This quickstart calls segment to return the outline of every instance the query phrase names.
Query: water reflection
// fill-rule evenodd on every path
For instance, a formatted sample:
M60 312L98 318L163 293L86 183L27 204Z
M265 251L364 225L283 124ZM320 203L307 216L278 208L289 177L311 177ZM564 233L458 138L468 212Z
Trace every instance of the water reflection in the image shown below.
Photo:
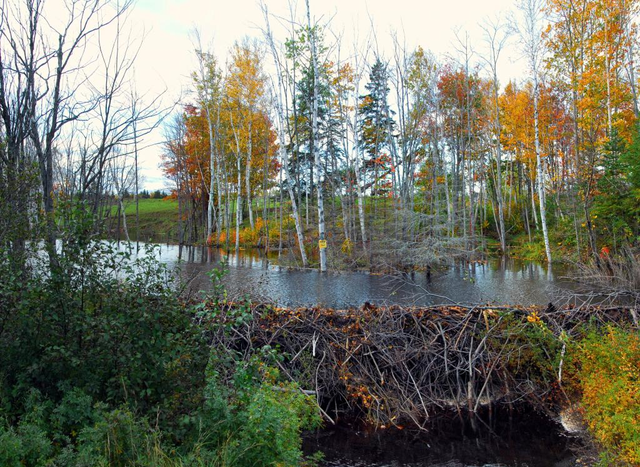
M207 272L218 266L221 261L227 262L229 271L223 281L231 296L248 295L252 298L272 301L281 306L299 306L320 305L330 307L360 306L365 302L376 304L420 305L448 303L472 304L487 303L503 304L544 305L558 299L558 293L575 290L576 284L561 278L567 272L559 267L547 267L536 263L511 260L504 258L486 262L460 263L444 271L433 272L430 276L422 272L396 275L379 275L362 272L330 272L322 274L315 270L304 270L284 268L277 265L277 253L266 256L258 250L241 250L238 254L215 248L183 246L160 244L156 253L159 259L172 267L179 267L190 292L208 289L211 285Z

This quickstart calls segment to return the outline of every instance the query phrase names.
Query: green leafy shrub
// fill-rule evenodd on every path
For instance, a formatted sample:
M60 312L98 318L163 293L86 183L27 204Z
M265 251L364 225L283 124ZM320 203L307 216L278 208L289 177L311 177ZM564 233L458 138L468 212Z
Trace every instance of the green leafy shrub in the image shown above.
M221 465L238 466L297 466L302 462L301 439L301 430L315 428L320 422L314 401L300 391L297 384L280 381L278 369L268 365L269 360L278 358L276 353L267 348L248 361L236 360L231 384L225 384L221 372L216 369L220 366L220 357L214 353L210 362L208 383L205 391L206 399L201 416L201 425L209 435L207 441L216 447L215 452Z
M228 306L220 280L223 270L211 277L217 285L205 302L195 305L181 301L171 286L171 277L151 249L136 256L112 243L92 241L88 235L92 220L80 209L59 220L65 225L60 248L53 261L37 250L21 268L0 250L0 372L0 466L93 466L293 466L302 463L301 430L317 424L316 405L298 390L296 384L281 382L273 365L278 354L268 349L228 349L224 339L252 318L250 306Z
M0 366L5 388L9 386L16 395L10 403L14 410L20 411L20 396L35 387L54 402L60 401L67 387L80 389L94 400L100 400L116 406L125 401L143 411L160 406L164 407L163 415L185 409L183 401L194 402L195 394L204 383L203 373L207 354L202 332L193 322L190 310L181 303L169 287L165 269L153 259L151 252L135 261L129 252L117 251L115 245L101 242L64 245L55 268L45 275L36 268L26 280L15 281L15 287L0 289L0 301L10 302L0 334Z
M46 465L46 464L53 452L53 447L44 430L39 425L28 423L20 423L16 428L9 426L0 425L0 464L4 467L17 467Z
M493 318L492 322L497 324L497 332L487 340L487 345L501 360L505 370L516 383L523 382L532 383L540 394L550 393L554 390L557 380L557 374L563 343L561 338L553 333L534 310L527 315L517 315L509 312L499 313L497 318Z

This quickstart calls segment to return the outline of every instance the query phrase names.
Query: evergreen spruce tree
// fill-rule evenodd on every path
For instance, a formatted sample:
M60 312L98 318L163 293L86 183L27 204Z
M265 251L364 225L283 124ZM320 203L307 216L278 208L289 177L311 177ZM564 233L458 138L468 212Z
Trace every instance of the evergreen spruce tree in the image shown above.
M385 150L390 150L391 136L395 127L395 122L393 118L393 112L390 108L388 102L389 87L388 82L389 77L387 67L378 57L371 69L369 81L364 88L369 92L360 98L359 145L368 157L365 161L364 172L373 170L375 181L378 176L378 170Z

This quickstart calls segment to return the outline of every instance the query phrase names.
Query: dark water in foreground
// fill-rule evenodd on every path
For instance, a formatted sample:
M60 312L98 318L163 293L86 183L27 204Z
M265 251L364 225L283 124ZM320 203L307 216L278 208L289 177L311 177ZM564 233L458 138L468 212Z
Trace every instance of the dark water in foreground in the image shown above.
M512 424L505 420L488 424L478 423L476 433L472 430L470 425L463 426L456 420L445 422L441 421L426 432L393 429L377 430L346 426L324 429L307 437L304 446L306 453L322 451L325 457L321 465L341 467L473 467L567 467L575 464L574 448L578 441L561 434L554 422L536 415L521 415Z
M460 264L443 271L434 271L429 279L425 273L416 273L412 275L378 275L365 272L328 272L323 274L315 270L304 270L287 268L276 265L277 257L267 257L256 251L240 251L238 255L233 252L227 254L221 250L204 247L183 247L161 244L157 253L160 259L171 266L181 266L183 277L191 291L205 290L210 287L210 280L206 273L219 265L220 261L227 261L229 271L223 280L230 295L235 296L246 294L255 299L275 302L281 306L309 306L318 305L337 308L362 305L365 301L376 304L420 305L455 303L468 304L491 303L500 304L545 305L551 301L562 305L567 296L578 288L577 284L565 278L568 270L555 265L551 268L535 263L504 259L494 259L484 263Z

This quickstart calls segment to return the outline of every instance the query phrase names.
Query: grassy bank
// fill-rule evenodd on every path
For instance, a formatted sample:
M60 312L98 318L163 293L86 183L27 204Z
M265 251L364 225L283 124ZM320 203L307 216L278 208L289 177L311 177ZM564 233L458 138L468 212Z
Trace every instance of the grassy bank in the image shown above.
M142 241L164 243L177 243L179 239L179 213L177 200L170 198L146 198L139 200L139 239ZM129 235L132 240L136 238L137 231L136 226L136 205L134 199L126 199L125 204L125 212ZM241 240L242 246L255 246L257 239L253 233L248 231L249 221L247 217L242 224L241 233ZM124 227L120 221L120 231L118 236L117 207L113 207L111 213L110 231L112 237L125 238ZM262 215L262 207L261 200L254 202L254 213L255 219ZM271 222L271 230L276 232L271 234L272 239L276 234L277 223ZM231 244L235 241L235 229L231 229ZM269 208L274 209L276 205L272 200ZM233 202L230 209L235 213L235 206ZM226 237L222 237L220 243L225 243ZM284 220L286 226L289 220Z
M175 199L153 198L139 199L139 235L136 226L136 205L134 199L129 199L125 201L125 212L129 234L129 236L133 241L138 237L140 241L161 242L165 242L170 243L178 241L178 203ZM124 239L125 235L122 223L120 225L120 232L118 236L117 232L117 219L112 219L113 232L112 236ZM116 216L118 210L115 206L110 214Z

